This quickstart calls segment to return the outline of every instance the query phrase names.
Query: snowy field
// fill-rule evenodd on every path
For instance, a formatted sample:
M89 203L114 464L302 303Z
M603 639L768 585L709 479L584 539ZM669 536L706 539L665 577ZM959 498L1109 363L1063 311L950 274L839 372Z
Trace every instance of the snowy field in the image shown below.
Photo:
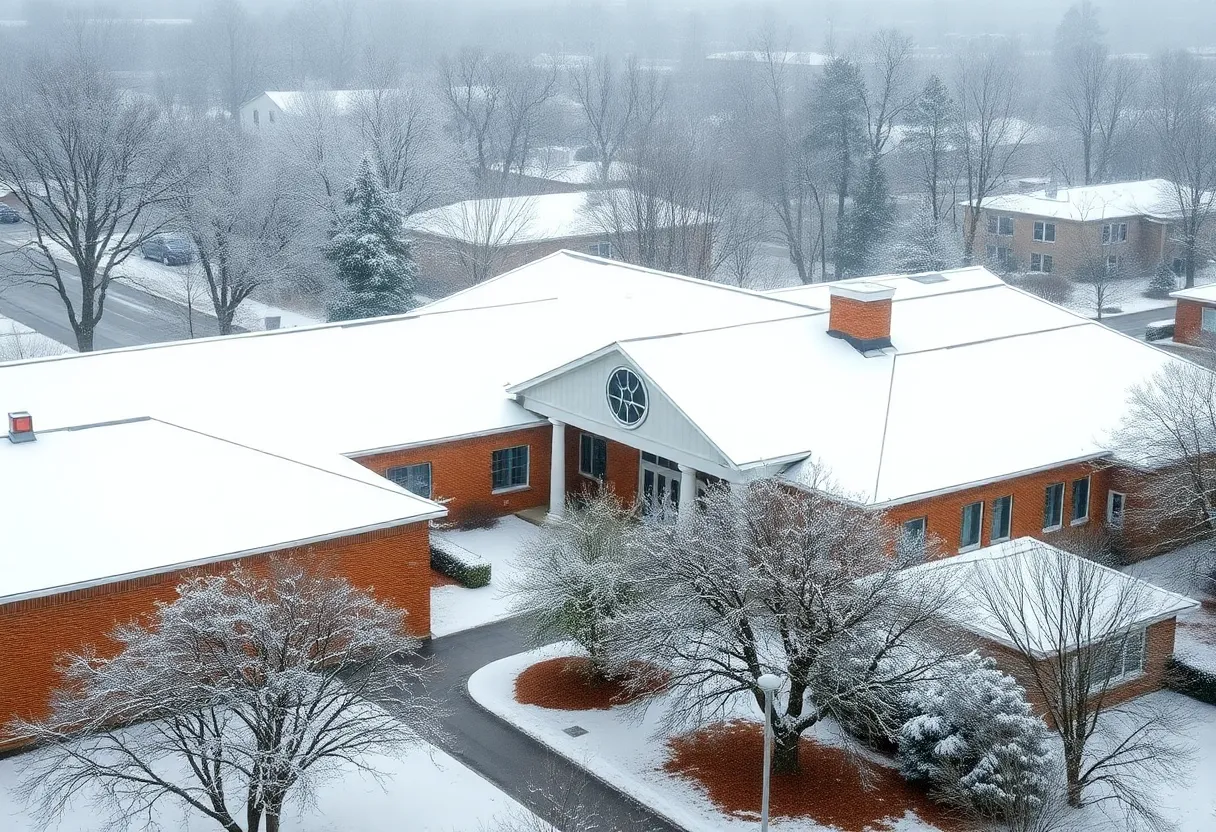
M431 630L436 638L502 620L512 615L511 600L506 591L515 574L514 562L519 551L530 541L543 532L540 528L514 516L500 518L493 528L464 531L458 530L432 531L432 538L441 539L479 555L491 564L491 583L486 587L471 589L460 586L446 586L431 588Z
M35 331L27 326L8 318L0 316L0 362L20 360L58 355L75 351L67 346Z
M756 820L731 816L718 811L709 801L702 788L662 770L666 755L663 739L655 737L663 715L664 697L654 697L635 707L584 711L554 710L518 703L514 697L514 679L530 665L545 658L578 654L578 648L570 643L560 643L495 661L474 673L468 683L469 693L477 703L631 797L690 832L755 832ZM774 832L825 832L830 829L808 820L779 819L770 824ZM842 739L830 721L825 721L805 735L827 745L841 745ZM890 827L897 832L931 832L938 829L908 815ZM742 702L735 718L759 720L754 705ZM577 725L588 733L573 738L564 730Z
M527 810L476 773L437 748L411 750L405 757L375 759L374 766L386 776L380 779L352 770L347 776L329 780L319 787L315 806L288 805L281 828L299 832L494 832L497 822L529 817ZM0 760L0 828L8 832L43 832L11 790L21 776L25 754ZM114 828L108 816L97 811L87 795L79 795L57 826L47 827L48 832L100 832ZM210 832L218 828L214 821L197 814L188 814L183 807L166 803L156 817L161 829L182 832Z
M1199 573L1214 563L1211 542L1201 542L1166 554L1129 565L1125 569L1128 573L1171 590L1204 602L1201 608L1179 615L1175 638L1175 655L1195 667L1212 673L1216 673L1216 601L1205 594L1199 584ZM1216 829L1216 818L1212 826Z
M652 698L648 707L585 711L557 711L515 702L513 681L526 667L542 659L577 653L577 648L569 643L559 644L505 658L479 669L467 682L470 696L483 707L690 832L751 831L757 826L753 820L727 816L714 808L700 787L666 773L662 767L666 755L662 738L656 736L664 705L663 697ZM1175 708L1182 722L1182 736L1196 748L1191 778L1185 782L1162 782L1154 787L1167 818L1177 823L1178 832L1210 832L1216 825L1216 708L1170 691L1149 695ZM1060 832L1093 832L1121 827L1122 821L1105 816L1097 807L1091 807L1070 817ZM775 832L827 832L827 828L806 819L778 819L771 824ZM825 745L842 745L842 737L828 720L807 734ZM907 815L892 827L899 832L926 832L937 828ZM759 721L754 708L743 704L737 716ZM576 725L588 732L575 738L564 731Z

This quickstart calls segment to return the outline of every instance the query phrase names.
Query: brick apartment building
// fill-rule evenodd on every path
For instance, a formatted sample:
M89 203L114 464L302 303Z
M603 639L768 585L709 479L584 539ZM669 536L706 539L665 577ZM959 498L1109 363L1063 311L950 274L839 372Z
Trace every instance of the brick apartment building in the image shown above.
M844 281L761 294L563 251L402 316L0 364L0 412L31 414L0 447L9 566L0 577L0 714L37 712L46 699L56 649L100 641L111 628L170 596L183 571L260 561L281 550L318 560L407 610L414 631L429 633L429 522L528 511L562 514L566 497L602 481L649 509L663 502L688 512L708 484L777 477L793 488L819 487L824 470L839 493L900 523L910 543L932 537L949 553L968 554L1026 536L1060 544L1089 531L1115 534L1136 552L1153 550L1152 536L1125 523L1125 508L1136 499L1135 478L1102 439L1119 420L1129 388L1178 358L1007 285L983 268ZM1173 618L1144 622L1171 632L1150 640L1156 651L1172 642Z
M467 200L416 214L405 225L413 242L421 292L436 298L470 286L471 279L480 281L565 249L613 259L636 259L638 244L634 230L639 225L655 236L646 243L658 251L687 249L700 259L702 268L709 263L712 219L657 199L640 208L633 204L633 195L627 188L601 189Z
M1209 284L1172 292L1171 296L1176 299L1174 341L1195 346L1211 347L1216 346L1216 284Z
M1086 269L1106 268L1121 275L1150 274L1163 263L1177 274L1183 274L1182 254L1171 240L1170 225L1177 212L1177 199L1171 182L1159 179L999 195L983 202L976 242L976 254L992 267L1005 272L1057 273L1074 278ZM971 205L965 205L969 220Z

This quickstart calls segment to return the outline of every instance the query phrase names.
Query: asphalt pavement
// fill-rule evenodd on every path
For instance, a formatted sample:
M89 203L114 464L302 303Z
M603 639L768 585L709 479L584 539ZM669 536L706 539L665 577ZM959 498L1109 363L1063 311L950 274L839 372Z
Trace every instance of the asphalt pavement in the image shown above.
M129 286L120 281L111 284L107 292L102 318L94 334L94 349L110 349L191 338L191 317L194 338L219 334L216 319L204 311L196 310L190 316L184 306ZM77 344L64 304L57 292L50 288L22 283L23 257L11 242L0 241L0 313L74 349ZM78 271L73 266L60 262L60 269L71 296L78 304L81 290Z
M1160 308L1140 312L1124 314L1103 318L1100 322L1115 330L1143 339L1148 324L1165 320L1172 320L1174 316L1174 307Z
M481 666L528 649L520 619L513 619L435 639L427 645L424 651L438 663L438 674L429 687L430 693L445 702L449 711L442 724L447 734L435 743L561 831L571 828L567 820L572 814L589 824L578 829L594 828L612 832L681 832L679 828L592 776L475 703L467 692L467 679Z

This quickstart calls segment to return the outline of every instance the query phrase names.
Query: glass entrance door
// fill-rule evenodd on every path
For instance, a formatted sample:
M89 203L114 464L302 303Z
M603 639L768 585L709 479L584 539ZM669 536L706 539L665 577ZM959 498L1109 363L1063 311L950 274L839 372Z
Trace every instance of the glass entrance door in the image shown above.
M673 512L678 509L681 484L679 466L670 460L643 451L641 455L639 491L643 511L647 514L655 513L665 505Z

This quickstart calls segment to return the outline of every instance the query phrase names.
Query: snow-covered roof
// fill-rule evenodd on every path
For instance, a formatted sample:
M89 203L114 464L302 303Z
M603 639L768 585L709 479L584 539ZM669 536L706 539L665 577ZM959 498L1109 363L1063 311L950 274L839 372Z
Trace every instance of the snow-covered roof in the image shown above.
M1031 538L1023 537L955 556L930 561L907 569L915 586L928 572L950 590L951 599L944 613L962 628L1005 646L1025 645L1038 657L1052 655L1059 649L1076 649L1136 627L1142 627L1199 607L1196 601ZM1086 613L1085 636L1077 637L1067 623L1070 612L1074 616ZM1051 598L1077 599L1065 605L1064 622L1051 616ZM986 599L995 594L1001 598L1001 610L994 610ZM1014 604L1019 597L1024 603L1019 611ZM1008 591L1018 584L1025 592Z
M993 212L1009 212L1076 221L1092 221L1143 216L1167 218L1177 212L1177 197L1172 184L1163 178L1138 181L1058 189L1054 198L1048 196L1046 189L1023 194L1008 194L992 197L984 202L983 209Z
M599 162L572 162L554 165L533 164L523 167L523 176L565 184L584 185L600 184L601 171ZM629 176L629 166L623 162L612 162L609 168L608 184L624 181Z
M317 96L329 98L337 110L342 111L347 109L359 96L371 92L366 90L267 90L263 94L283 112L288 112L307 100L307 96Z
M1171 297L1178 299L1195 301L1207 304L1216 304L1216 283L1210 283L1208 284L1196 286L1188 289L1184 288L1170 293Z
M152 418L46 431L35 419L36 441L15 443L0 438L0 505L4 505L4 569L0 571L0 603L187 565L228 559L443 516L445 509L368 473L352 460L330 460L325 469Z
M630 192L625 188L462 201L413 215L404 222L408 230L461 241L507 245L599 235L607 236L612 230L629 227ZM690 211L668 211L665 202L657 200L651 208L655 213L657 227L669 227L684 221L690 224L706 221L702 214Z
M799 52L793 51L772 53L771 57L775 63L810 66L821 66L826 64L832 59L831 55L806 51ZM707 55L706 60L716 61L768 62L771 53L760 51L744 51L717 52Z

